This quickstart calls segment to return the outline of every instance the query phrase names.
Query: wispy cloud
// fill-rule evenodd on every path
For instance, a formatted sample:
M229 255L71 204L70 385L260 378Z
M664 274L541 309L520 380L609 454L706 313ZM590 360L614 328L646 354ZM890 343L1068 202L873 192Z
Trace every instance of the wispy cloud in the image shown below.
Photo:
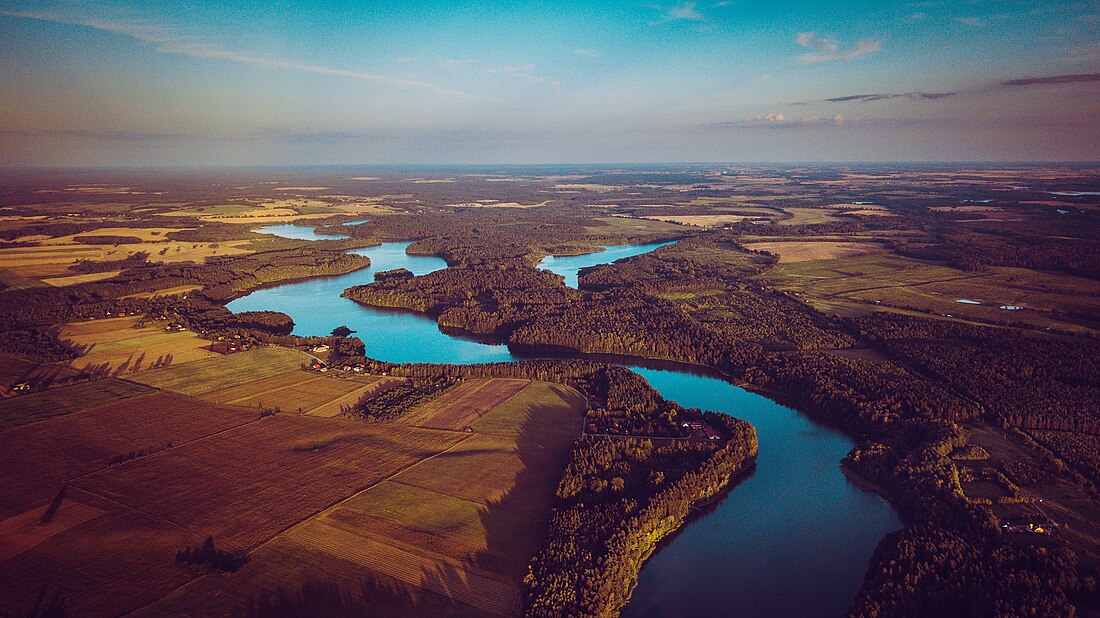
M508 65L500 67L494 67L487 70L489 74L500 75L511 78L536 83L542 83L549 84L556 90L561 88L561 82L553 80L541 75L535 73L535 65L529 63L520 65Z
M824 99L824 101L831 102L869 102L896 99L931 100L937 100L957 96L959 92L907 92L905 93L873 93L850 95L843 96Z
M766 114L746 118L742 120L715 123L705 126L719 128L798 128L842 125L850 120L841 114L836 114L830 117L811 116L795 117L788 116L782 112L771 112Z
M1096 82L1100 82L1100 73L1092 73L1088 74L1075 74L1040 77L1030 77L1032 76L1009 80L1002 82L1002 86L1018 87L1065 84L1072 84Z
M659 18L650 24L658 24L674 22L693 22L701 24L708 21L708 18L695 2L685 2L673 5L651 5L648 7L660 12Z
M147 44L160 53L205 59L215 59L257 67L311 73L427 91L446 96L486 98L427 82L388 76L373 73L342 69L328 66L294 62L233 51L211 44L182 37L159 25L137 21L82 19L49 12L22 11L18 12L0 12L7 16L80 26L108 32L133 39Z
M601 53L597 50L585 48L573 49L573 54L578 57L597 58L601 57Z
M881 51L883 41L879 39L865 39L857 41L853 46L847 49L842 49L837 39L830 35L822 35L815 32L805 32L799 34L795 40L798 45L804 48L813 50L813 53L802 54L797 58L801 64L812 64L842 60L852 60L873 53Z
M446 70L452 70L473 64L474 60L452 59L445 59L437 63L437 67Z
M976 17L961 17L956 19L957 22L963 25L975 28L981 27L985 24L982 20Z
M668 18L672 20L697 21L703 21L707 18L697 10L695 3L681 3L669 8L666 13Z

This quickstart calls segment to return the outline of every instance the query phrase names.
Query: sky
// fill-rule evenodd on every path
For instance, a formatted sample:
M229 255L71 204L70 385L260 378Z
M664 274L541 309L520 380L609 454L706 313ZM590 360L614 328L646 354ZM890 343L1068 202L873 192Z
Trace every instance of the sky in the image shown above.
M354 164L898 161L1099 161L1100 149L1100 0L1078 2L994 0L894 2L864 0L663 2L447 1L232 0L205 1L0 0L0 166L293 165Z

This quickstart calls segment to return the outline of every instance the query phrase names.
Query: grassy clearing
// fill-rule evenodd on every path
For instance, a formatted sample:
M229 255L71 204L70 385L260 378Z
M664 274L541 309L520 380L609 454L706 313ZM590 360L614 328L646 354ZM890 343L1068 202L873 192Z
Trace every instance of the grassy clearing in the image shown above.
M605 224L597 227L588 228L589 232L598 236L673 233L683 233L683 229L680 225L658 221L628 217L601 217L594 219Z
M772 242L756 242L743 245L748 249L772 253L779 256L780 260L785 263L819 260L830 260L871 253L880 253L886 250L880 244L867 242L804 241Z
M377 378L358 389L314 408L307 413L313 416L324 417L332 417L339 416L343 411L344 406L352 406L362 397L368 395L375 396L388 389L401 384L403 380L396 378ZM365 381L362 376L356 379L361 384Z
M834 211L825 209L809 208L785 207L784 212L790 214L792 218L780 220L779 223L785 225L810 225L842 221L845 219L835 216Z
M132 294L120 297L124 299L131 298L154 298L162 296L174 296L187 293L196 290L200 289L204 286L198 285L185 285L148 292Z
M109 279L121 273L121 271L107 271L105 272L92 273L46 278L42 279L42 282L55 287L61 287L104 280Z
M61 416L115 402L153 393L153 389L135 383L112 379L98 380L57 387L0 401L0 431Z
M530 386L496 407L489 413L470 425L476 433L513 436L529 433L540 435L546 432L563 432L573 436L580 432L579 410L583 410L586 404L583 395L565 385L543 382L533 382Z
M1010 268L992 268L982 272L967 272L939 264L911 259L891 254L875 254L840 259L781 263L765 275L781 288L801 293L820 309L839 313L880 308L916 312L920 315L947 316L984 322L1021 324L1041 328L1051 327L1071 332L1094 333L1100 330L1100 324L1080 317L1100 314L1100 294L1081 294L1081 290L1094 290L1098 287L1094 281L1068 275ZM1023 307L1019 310L1000 309L1001 305ZM981 304L958 303L959 299L976 301Z
M268 347L226 356L219 355L178 366L136 374L130 379L158 388L193 396L242 385L258 380L283 374L297 369L312 358L307 354L286 348Z
M719 227L725 224L732 223L737 223L749 219L757 219L761 217L773 216L777 213L771 212L764 214L756 214L752 215L736 214L690 215L648 215L641 218L664 221L688 226L699 227Z

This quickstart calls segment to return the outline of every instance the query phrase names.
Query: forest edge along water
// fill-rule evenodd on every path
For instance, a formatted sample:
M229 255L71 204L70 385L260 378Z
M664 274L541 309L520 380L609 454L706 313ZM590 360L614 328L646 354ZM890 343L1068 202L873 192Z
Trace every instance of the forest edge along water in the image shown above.
M754 424L761 445L755 469L745 474L727 494L705 508L661 544L642 569L625 616L720 616L736 606L740 615L837 616L847 609L854 599L875 546L884 535L902 526L886 500L848 480L838 463L855 444L841 432L818 423L794 409L734 385L701 368L618 357L613 360L643 375L664 397L685 406L724 412ZM443 332L430 316L369 307L340 296L345 288L373 282L373 273L403 267L418 276L447 267L441 258L407 255L408 242L393 242L352 251L371 258L371 266L345 275L301 281L259 290L228 303L231 311L280 311L294 318L296 335L326 335L341 323L351 327L366 344L366 355L383 361L469 364L530 359L530 353L516 354L503 344L492 344ZM575 288L578 270L651 251L668 243L607 248L599 253L545 259L539 267L567 277Z

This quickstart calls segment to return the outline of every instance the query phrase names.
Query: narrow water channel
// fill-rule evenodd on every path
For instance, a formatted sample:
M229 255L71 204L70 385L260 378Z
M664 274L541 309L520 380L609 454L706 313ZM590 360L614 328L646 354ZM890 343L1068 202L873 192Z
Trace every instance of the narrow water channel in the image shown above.
M885 500L852 484L839 469L840 460L854 444L840 432L814 423L802 413L708 375L673 366L647 367L626 363L641 374L665 397L682 405L728 413L751 422L757 429L760 446L756 469L719 502L710 505L661 547L643 569L625 616L839 616L853 601L876 543L887 533L902 526ZM346 323L366 343L366 356L392 362L475 363L521 360L504 345L491 345L441 332L434 320L423 316L366 307L339 296L346 287L372 282L374 272L405 267L418 276L446 267L442 259L404 254L409 243L389 243L353 252L371 257L372 267L337 277L320 278L259 290L228 304L232 311L267 310L284 312L294 318L296 335L323 335ZM578 269L650 251L666 243L625 247L588 255L546 259L540 266L571 278L574 287Z

